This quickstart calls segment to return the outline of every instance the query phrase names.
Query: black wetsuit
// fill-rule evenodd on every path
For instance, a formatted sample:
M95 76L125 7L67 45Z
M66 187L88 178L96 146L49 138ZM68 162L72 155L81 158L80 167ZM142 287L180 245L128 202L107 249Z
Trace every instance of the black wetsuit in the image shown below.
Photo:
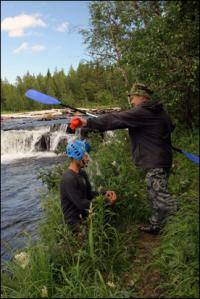
M86 218L88 214L88 210L90 205L91 200L100 193L92 191L91 185L89 181L88 177L85 171L81 170L78 174L69 169L62 176L60 184L61 204L65 220L65 222L69 224L72 228L77 224L81 222L81 218Z

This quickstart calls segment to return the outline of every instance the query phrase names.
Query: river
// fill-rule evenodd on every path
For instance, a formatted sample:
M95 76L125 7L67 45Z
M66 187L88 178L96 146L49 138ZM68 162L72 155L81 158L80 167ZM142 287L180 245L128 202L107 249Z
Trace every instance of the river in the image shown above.
M44 216L40 207L41 198L41 194L47 191L46 188L37 177L40 171L48 170L65 160L65 155L56 155L55 151L59 145L66 139L66 125L69 120L64 118L46 121L20 118L22 119L3 120L1 127L1 246L1 253L2 263L11 258L15 250L23 248L26 241L25 232L31 235L33 239L37 239L37 227L38 221Z

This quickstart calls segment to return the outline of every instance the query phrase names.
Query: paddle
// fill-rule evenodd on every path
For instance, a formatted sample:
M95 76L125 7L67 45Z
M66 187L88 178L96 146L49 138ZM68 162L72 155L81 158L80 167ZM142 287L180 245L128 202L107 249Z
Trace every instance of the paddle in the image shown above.
M196 164L200 164L200 160L199 156L197 156L193 154L189 153L184 150L177 148L176 148L173 146L171 146L173 150L177 151L178 152L183 154L187 158Z
M77 111L84 114L89 116L92 117L97 117L97 116L90 113L84 111L80 109L69 106L71 105L66 105L62 103L62 102L58 100L53 97L47 95L32 89L29 89L25 94L27 98L28 98L32 100L36 101L43 104L56 105L60 105L64 107L69 108L72 110Z

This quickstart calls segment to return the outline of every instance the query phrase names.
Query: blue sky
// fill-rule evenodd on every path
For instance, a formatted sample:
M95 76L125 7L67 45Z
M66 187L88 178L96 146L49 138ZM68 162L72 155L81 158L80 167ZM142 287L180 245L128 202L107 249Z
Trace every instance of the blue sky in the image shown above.
M90 16L88 7L89 1L1 1L1 79L7 78L9 82L15 83L16 76L22 76L28 71L32 74L46 74L48 67L52 73L56 67L59 71L62 67L67 74L71 65L76 69L80 61L85 59L89 60L90 58L87 54L86 45L83 44L83 38L78 31L81 28L88 29Z

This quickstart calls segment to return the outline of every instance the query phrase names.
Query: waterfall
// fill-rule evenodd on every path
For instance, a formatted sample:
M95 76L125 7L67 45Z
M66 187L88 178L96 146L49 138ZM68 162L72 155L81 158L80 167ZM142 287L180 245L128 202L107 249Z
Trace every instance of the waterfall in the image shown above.
M35 128L31 129L21 130L15 130L1 131L1 160L3 161L7 159L11 160L28 156L29 157L38 155L42 153L43 155L48 154L53 154L57 148L60 143L66 141L66 130L67 124L61 125L56 124L56 125Z

